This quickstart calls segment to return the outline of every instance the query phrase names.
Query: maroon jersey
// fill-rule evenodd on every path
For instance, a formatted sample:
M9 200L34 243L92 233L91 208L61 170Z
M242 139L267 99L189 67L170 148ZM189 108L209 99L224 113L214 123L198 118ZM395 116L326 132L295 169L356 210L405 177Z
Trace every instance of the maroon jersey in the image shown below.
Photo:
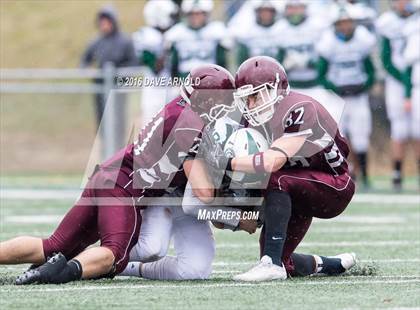
M146 189L150 193L154 191L158 193L165 188L185 185L187 181L182 168L183 162L187 156L194 157L197 151L201 138L201 132L204 125L201 119L181 97L177 97L166 105L140 132L136 141L120 151L101 165L102 169L110 172L110 177L116 179L118 185L127 189L136 197L143 196Z
M308 135L307 139L302 147L296 155L289 159L288 163L281 169L294 168L308 168L313 170L326 172L335 175L339 175L348 171L347 159L349 152L349 148L345 139L340 133L338 129L338 125L329 113L319 102L308 96L295 92L291 92L288 96L277 105L273 118L269 121L269 126L273 136L272 141L282 137L289 137L303 135Z

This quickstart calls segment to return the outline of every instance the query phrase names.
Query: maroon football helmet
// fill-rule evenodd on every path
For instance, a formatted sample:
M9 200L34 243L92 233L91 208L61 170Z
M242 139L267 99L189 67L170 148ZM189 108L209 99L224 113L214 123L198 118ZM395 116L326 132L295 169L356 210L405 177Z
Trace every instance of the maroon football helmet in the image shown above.
M238 69L235 78L235 82L237 89L234 94L234 102L245 118L252 126L258 126L263 124L270 120L274 114L275 108L275 104L283 99L289 94L290 88L285 70L280 63L273 58L266 56L257 56L249 59L242 63ZM250 97L253 97L254 105L251 106Z
M191 71L185 81L181 86L180 93L184 100L188 102L191 106L192 110L199 114L205 121L210 122L214 121L224 116L234 109L233 100L233 93L235 89L235 84L233 76L227 70L220 66L212 64L207 64L198 66Z

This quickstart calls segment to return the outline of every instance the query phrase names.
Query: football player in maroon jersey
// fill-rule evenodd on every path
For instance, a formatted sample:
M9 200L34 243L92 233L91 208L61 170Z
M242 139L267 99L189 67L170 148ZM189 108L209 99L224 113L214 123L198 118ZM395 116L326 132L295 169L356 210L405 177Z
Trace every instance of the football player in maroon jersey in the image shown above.
M286 279L288 274L293 276L317 273L336 274L343 272L355 264L354 253L348 253L333 257L298 254L293 252L306 234L313 217L324 218L332 218L342 213L349 203L354 193L355 186L349 174L347 160L349 149L345 138L340 134L337 124L323 106L311 97L291 91L284 69L276 60L270 57L260 56L248 59L238 69L235 79L237 89L234 95L235 103L248 123L253 127L265 126L272 136L271 147L266 151L249 156L229 158L216 145L210 147L210 151L204 153L208 162L216 168L260 174L266 185L265 194L265 217L264 226L260 236L261 262L249 271L233 278L242 281L263 281L277 279ZM213 144L211 135L204 133L206 146Z
M138 136L138 140L116 153L112 158L97 166L75 206L67 213L53 234L47 239L26 236L18 237L1 243L0 264L32 263L39 266L26 272L16 280L16 284L43 283L64 283L75 280L115 275L122 271L127 264L130 250L137 241L141 222L140 208L149 204L151 198L164 195L168 188L184 187L188 179L192 185L195 196L207 203L213 198L213 185L201 160L195 158L200 141L202 128L207 124L223 116L232 109L233 101L234 80L232 75L222 67L214 65L202 65L191 71L189 80L181 86L181 95L170 102L142 129ZM99 240L100 246L87 248Z

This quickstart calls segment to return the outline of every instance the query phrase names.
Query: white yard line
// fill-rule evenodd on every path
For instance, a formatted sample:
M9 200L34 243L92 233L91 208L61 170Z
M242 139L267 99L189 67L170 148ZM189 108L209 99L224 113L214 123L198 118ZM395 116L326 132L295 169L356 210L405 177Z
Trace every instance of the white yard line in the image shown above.
M361 259L357 261L364 263L379 263L383 264L388 263L416 263L420 262L420 258L409 258L405 259ZM240 261L242 262L234 261L229 262L225 261L218 261L212 263L213 267L222 267L245 266L250 266L256 264L257 260L253 261ZM1 269L12 270L21 270L26 269L20 265L12 265L8 266L4 265L0 267L0 271ZM213 273L231 272L235 272L238 270L225 270L214 270Z
M358 261L364 263L370 262L383 263L413 263L420 262L420 258L409 258L405 259L362 259ZM215 261L217 262L213 262L213 266L232 266L251 265L257 263L257 261L240 261L242 262L234 261L230 262L226 261Z
M381 215L377 216L369 215L348 215L338 216L334 218L328 219L313 218L313 223L346 223L381 224L395 224L407 222L407 218L402 216L399 214L388 214L386 215Z
M350 241L328 242L303 242L299 244L299 247L330 247L353 246L381 247L392 246L408 246L419 245L420 241L416 240L417 241L409 240L393 240L389 241ZM257 248L259 244L249 243L220 243L215 245L218 248Z
M381 280L375 280L369 281L368 276L367 279L362 281L358 280L352 280L348 281L344 280L340 281L321 281L295 282L293 280L285 281L280 281L257 283L241 283L201 284L172 284L150 285L145 284L121 285L104 285L100 286L84 285L75 287L69 286L50 288L43 288L21 287L15 286L5 289L1 288L0 292L19 292L23 291L26 293L52 292L75 291L85 291L89 290L93 291L108 290L141 289L171 289L200 288L204 289L211 288L242 287L248 287L252 286L257 287L262 287L296 285L308 286L319 285L355 285L359 284L368 285L381 284L379 285L395 284L420 283L420 279Z
M73 200L77 199L80 195L82 190L53 189L0 189L0 199L10 199L29 200L40 199L51 200L49 199L56 200Z
M351 201L354 203L370 203L393 204L415 204L420 207L420 196L413 194L407 195L399 194L356 194Z
M42 224L57 223L62 219L64 215L14 215L12 216L7 216L4 218L4 222L22 224Z

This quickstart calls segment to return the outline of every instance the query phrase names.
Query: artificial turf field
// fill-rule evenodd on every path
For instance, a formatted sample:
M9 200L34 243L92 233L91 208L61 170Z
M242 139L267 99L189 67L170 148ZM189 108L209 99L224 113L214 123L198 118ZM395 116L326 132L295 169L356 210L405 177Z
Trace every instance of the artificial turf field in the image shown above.
M63 285L35 285L20 287L12 285L14 278L28 266L0 266L0 309L19 309L74 308L95 309L99 308L174 309L340 309L374 309L379 308L420 309L420 200L418 191L411 191L397 196L385 189L375 192L358 194L344 213L335 220L315 220L304 241L299 248L299 252L329 255L350 251L356 252L360 260L358 266L346 276L294 278L286 281L257 284L239 284L230 280L231 276L252 266L258 259L258 232L251 236L243 232L215 231L217 252L211 279L206 281L166 282L121 277L109 280L85 281ZM72 203L69 192L58 190L50 192L8 190L3 181L0 211L1 219L0 239L4 240L19 235L48 236Z

